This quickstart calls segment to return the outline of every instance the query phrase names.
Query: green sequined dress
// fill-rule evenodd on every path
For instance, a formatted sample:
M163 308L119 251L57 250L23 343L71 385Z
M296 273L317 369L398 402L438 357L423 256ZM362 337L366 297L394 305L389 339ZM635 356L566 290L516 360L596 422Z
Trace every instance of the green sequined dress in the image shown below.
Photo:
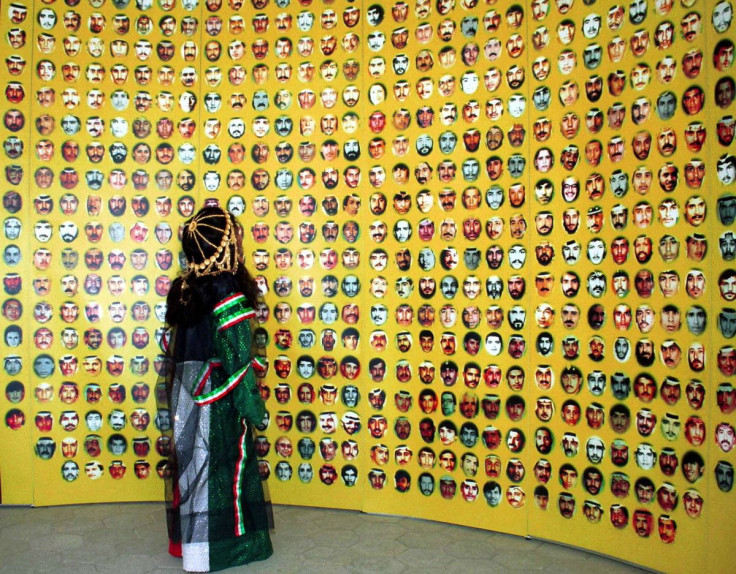
M269 531L271 516L260 479L254 450L253 427L264 419L265 407L256 383L255 371L265 366L252 356L252 336L250 320L255 316L244 295L232 292L222 298L210 314L195 324L177 326L171 334L167 351L172 361L167 396L174 420L171 468L167 489L167 511L171 554L183 557L184 570L192 572L214 571L268 558L272 553Z

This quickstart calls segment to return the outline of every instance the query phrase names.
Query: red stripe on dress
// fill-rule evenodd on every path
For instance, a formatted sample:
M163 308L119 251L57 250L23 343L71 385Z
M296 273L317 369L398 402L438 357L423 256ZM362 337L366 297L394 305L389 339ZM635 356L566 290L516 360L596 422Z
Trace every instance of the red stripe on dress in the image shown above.
M207 369L202 375L193 394L193 397L197 397L201 394L202 390L209 379L214 369L219 367L223 364L219 361L210 360L207 365Z
M258 372L263 372L265 371L267 367L267 363L262 358L258 357L254 357L251 362L251 364L255 370L260 371Z
M205 398L200 398L196 396L194 398L195 403L199 405L208 405L218 400L227 394L241 382L245 376L249 368L249 365L244 367L242 371L238 376L233 378L225 385L205 396Z
M237 293L225 298L220 302L213 308L213 312L217 313L221 308L225 307L241 298L246 298L242 293Z
M242 506L242 486L246 454L245 444L247 429L247 424L244 420L240 420L243 428L239 443L239 454L235 469L235 475L233 483L233 501L234 505L235 531L235 536L241 536L245 533L244 514Z
M222 331L249 318L246 313L241 313L229 319L218 326L217 330Z

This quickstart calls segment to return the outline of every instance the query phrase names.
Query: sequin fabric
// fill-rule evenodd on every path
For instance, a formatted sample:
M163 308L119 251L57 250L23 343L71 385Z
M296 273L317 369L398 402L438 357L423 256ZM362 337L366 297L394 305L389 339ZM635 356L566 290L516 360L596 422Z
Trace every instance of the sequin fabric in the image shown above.
M192 572L214 571L267 558L273 553L268 530L272 524L270 511L259 476L253 438L253 426L263 420L265 407L258 390L251 350L251 320L253 313L242 294L229 294L221 299L211 314L196 324L177 327L170 339L169 356L172 360L171 379L167 383L167 399L174 415L173 442L167 474L166 500L171 554L183 556L183 569Z

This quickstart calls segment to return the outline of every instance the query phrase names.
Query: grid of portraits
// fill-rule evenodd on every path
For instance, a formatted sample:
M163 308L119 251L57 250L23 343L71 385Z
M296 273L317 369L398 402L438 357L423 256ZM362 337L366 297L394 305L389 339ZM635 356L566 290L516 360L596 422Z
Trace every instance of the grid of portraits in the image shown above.
M545 455L533 461L534 501L537 508L552 509L565 519L584 517L590 524L606 520L614 527L669 544L696 531L707 492L730 491L731 462L727 458L733 447L729 383L718 397L709 381L708 368L718 362L719 377L733 376L733 370L726 366L729 347L719 347L705 328L723 320L705 286L718 254L707 250L716 218L720 225L729 226L719 201L705 192L708 184L714 189L731 184L719 166L730 161L727 153L717 160L702 147L708 125L705 112L706 91L716 99L713 108L719 127L728 117L715 113L732 105L732 96L722 94L723 79L707 78L704 35L710 29L728 42L730 5L718 2L706 12L693 3L631 2L628 5L592 6L574 20L558 4L558 14L551 19L533 11L535 46L555 46L556 60L545 55L532 60L533 120L532 185L534 186L534 229L532 248L541 269L534 270L534 288L541 302L536 308L532 340L540 362L533 368L538 393L535 406L535 426L559 417L565 425L547 429L548 425L533 429L537 454ZM707 422L711 406L719 405L719 419ZM709 287L729 301L722 283ZM552 148L554 134L568 141ZM549 79L556 77L556 89L548 90ZM719 142L725 148L732 142L728 137ZM722 48L713 48L713 61Z
M5 190L5 289L4 316L10 322L4 332L6 346L13 347L5 358L6 398L12 404L13 428L30 427L38 467L55 478L47 492L36 492L36 500L63 501L70 494L58 491L59 482L142 480L168 471L161 459L169 453L170 439L162 433L171 429L170 411L157 407L157 377L166 367L159 346L171 277L179 268L175 229L196 207L195 173L200 169L195 145L198 55L191 38L199 39L199 9L195 18L188 12L167 17L176 3L162 3L156 27L149 2L127 11L128 3L72 2L31 5L9 3L4 14L4 39L9 45L5 94L11 108L4 114ZM109 498L116 489L113 483L92 490L92 497ZM157 497L157 483L138 491L137 497Z
M267 351L270 367L261 389L269 410L256 443L262 476L280 500L384 509L400 503L405 511L445 520L448 507L461 523L540 536L554 524L570 531L568 542L595 524L668 544L702 531L702 508L727 506L733 482L735 333L734 197L732 1L681 0L484 2L461 0L374 3L262 0L75 3L9 4L4 32L11 49L5 95L13 106L4 116L5 212L6 424L34 412L36 453L70 469L68 481L85 465L89 476L123 477L126 466L145 474L167 450L168 411L155 408L156 372L165 368L157 346L170 277L178 270L175 229L202 203L218 201L245 224L245 260L264 294L255 338ZM45 381L23 388L13 362ZM103 433L89 427L88 414L98 412Z

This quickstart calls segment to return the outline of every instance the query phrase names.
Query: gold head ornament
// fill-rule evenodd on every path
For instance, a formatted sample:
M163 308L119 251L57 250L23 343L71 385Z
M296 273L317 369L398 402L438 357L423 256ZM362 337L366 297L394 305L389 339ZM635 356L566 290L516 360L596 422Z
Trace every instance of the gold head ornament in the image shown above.
M194 217L188 224L186 229L203 259L201 263L188 262L188 274L192 272L196 278L209 275L217 275L224 272L236 273L239 263L237 253L237 238L236 229L228 212L223 211L218 213L209 213ZM222 228L207 221L213 219L222 219L224 215L226 223L220 243L216 245L208 239L203 230L209 229L221 232ZM208 257L204 254L210 248L215 248L214 252Z

